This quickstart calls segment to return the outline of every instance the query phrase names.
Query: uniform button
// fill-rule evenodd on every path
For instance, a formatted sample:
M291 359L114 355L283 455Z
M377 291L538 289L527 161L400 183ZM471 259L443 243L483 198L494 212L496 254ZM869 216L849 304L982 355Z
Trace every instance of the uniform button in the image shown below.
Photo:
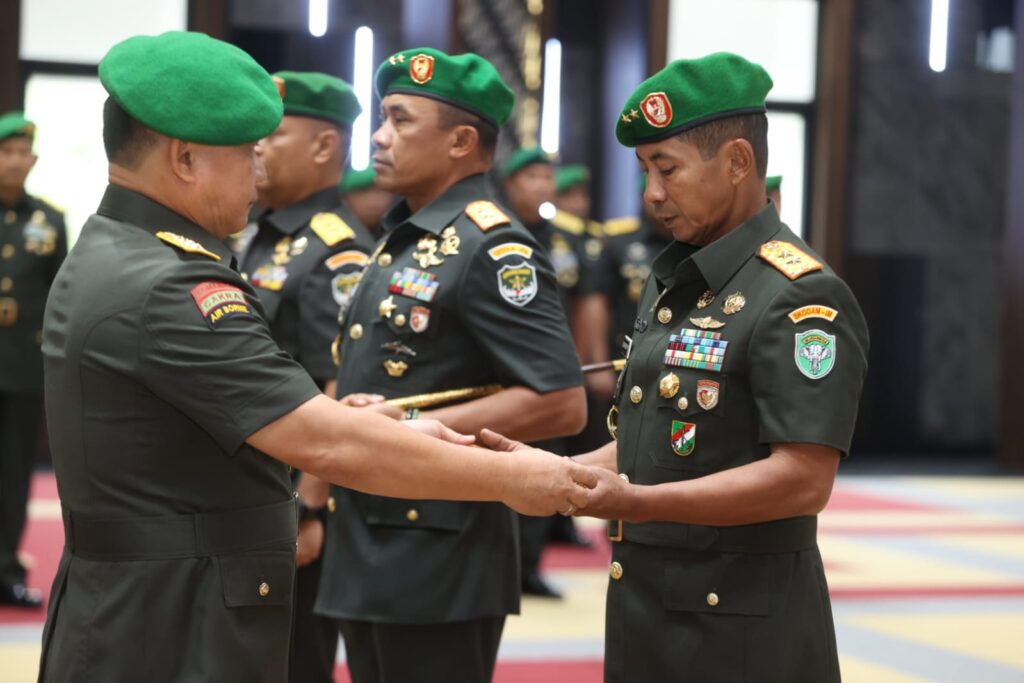
M258 589L258 593L260 597L267 597L270 592L270 585L266 582L260 582Z
M419 518L419 512L415 509L409 509L407 512L406 517L409 522L416 522Z
M15 251L15 247L11 244L5 244L2 249L2 255L1 253L3 259L9 259L13 257Z
M383 253L378 256L377 262L380 267L388 267L392 262L392 256L388 253Z
M707 595L706 600L708 605L713 607L719 605L719 596L715 592L711 592Z
M336 500L332 497L327 498L326 506L329 513L334 513L336 510Z
M612 579L617 581L621 579L623 575L623 569L622 565L618 562L612 562L610 566L609 573Z
M356 323L351 326L349 330L349 335L351 339L356 340L360 339L363 335L363 328L361 324Z
M407 320L406 315L400 313L400 314L396 315L394 319L395 325L401 327L405 325Z
M9 292L13 287L13 280L9 277L5 277L0 280L0 292Z
M680 411L686 411L688 407L688 400L686 396L679 397L677 404Z
M663 307L658 310L657 314L657 318L659 322L663 324L667 324L671 322L673 315L672 311L667 307Z
M633 386L630 390L630 399L634 404L638 404L642 401L643 397L643 390L638 386Z
M618 475L624 482L629 483L630 481L629 476L625 473L619 473L619 475Z

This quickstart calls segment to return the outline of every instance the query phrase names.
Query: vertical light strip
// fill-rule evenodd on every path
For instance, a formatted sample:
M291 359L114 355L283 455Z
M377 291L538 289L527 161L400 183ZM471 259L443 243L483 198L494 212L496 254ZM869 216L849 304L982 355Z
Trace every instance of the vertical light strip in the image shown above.
M545 46L543 92L543 107L541 121L541 146L544 151L550 154L555 154L559 151L560 101L561 55L561 42L556 39L549 39Z
M941 72L946 69L947 55L949 9L949 0L932 0L930 33L929 66L934 72Z
M315 37L321 37L326 34L328 25L328 6L329 0L309 0L309 9L308 26L310 34Z
M356 30L354 40L354 53L353 88L362 111L353 124L351 147L351 165L354 170L364 170L370 163L370 125L373 115L371 108L372 103L373 57L373 31L364 25Z

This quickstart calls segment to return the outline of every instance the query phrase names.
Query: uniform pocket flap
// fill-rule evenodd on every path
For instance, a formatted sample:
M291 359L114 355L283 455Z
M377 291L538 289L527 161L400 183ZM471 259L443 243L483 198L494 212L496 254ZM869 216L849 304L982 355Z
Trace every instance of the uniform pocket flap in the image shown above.
M289 604L292 598L295 569L295 557L293 552L285 551L257 552L240 555L220 556L216 558L219 568L225 605L229 607L258 606L277 606Z
M664 603L667 609L680 611L759 616L767 616L772 610L773 564L762 556L727 555L689 561L670 561L665 566Z
M467 527L473 512L472 507L466 503L439 501L417 501L375 497L369 498L364 497L359 501L365 522L371 526L384 526L414 529L424 529L453 532L461 532Z

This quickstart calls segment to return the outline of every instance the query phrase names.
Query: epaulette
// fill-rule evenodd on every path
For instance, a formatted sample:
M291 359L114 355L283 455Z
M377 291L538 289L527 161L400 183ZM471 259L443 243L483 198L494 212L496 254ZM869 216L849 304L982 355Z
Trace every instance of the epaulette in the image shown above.
M339 216L330 212L322 212L314 215L310 221L310 227L313 231L328 247L332 247L341 242L355 237L355 231Z
M480 230L485 232L497 226L511 223L511 219L492 202L487 200L478 200L469 203L464 210L467 216L477 225Z
M587 220L586 233L592 237L600 239L605 235L603 226L600 222L592 220Z
M188 253L194 253L206 256L216 261L221 261L220 256L206 249L198 242L177 234L165 231L161 231L154 234L157 238Z
M606 220L604 224L604 234L609 237L618 236L632 233L638 231L641 226L640 220L634 217L624 217Z
M549 221L553 226L576 236L584 234L586 227L583 219L563 211L556 211L555 215Z
M773 240L762 245L758 253L759 257L767 262L785 275L791 280L795 280L807 273L823 269L823 265L805 252L790 243Z

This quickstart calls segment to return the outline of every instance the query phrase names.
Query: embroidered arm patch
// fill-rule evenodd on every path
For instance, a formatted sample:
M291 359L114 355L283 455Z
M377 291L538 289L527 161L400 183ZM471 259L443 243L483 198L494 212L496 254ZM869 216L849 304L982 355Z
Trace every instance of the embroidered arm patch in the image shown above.
M213 330L219 325L230 318L244 316L253 317L251 308L242 290L222 282L212 281L205 281L191 289L191 295L204 319Z

